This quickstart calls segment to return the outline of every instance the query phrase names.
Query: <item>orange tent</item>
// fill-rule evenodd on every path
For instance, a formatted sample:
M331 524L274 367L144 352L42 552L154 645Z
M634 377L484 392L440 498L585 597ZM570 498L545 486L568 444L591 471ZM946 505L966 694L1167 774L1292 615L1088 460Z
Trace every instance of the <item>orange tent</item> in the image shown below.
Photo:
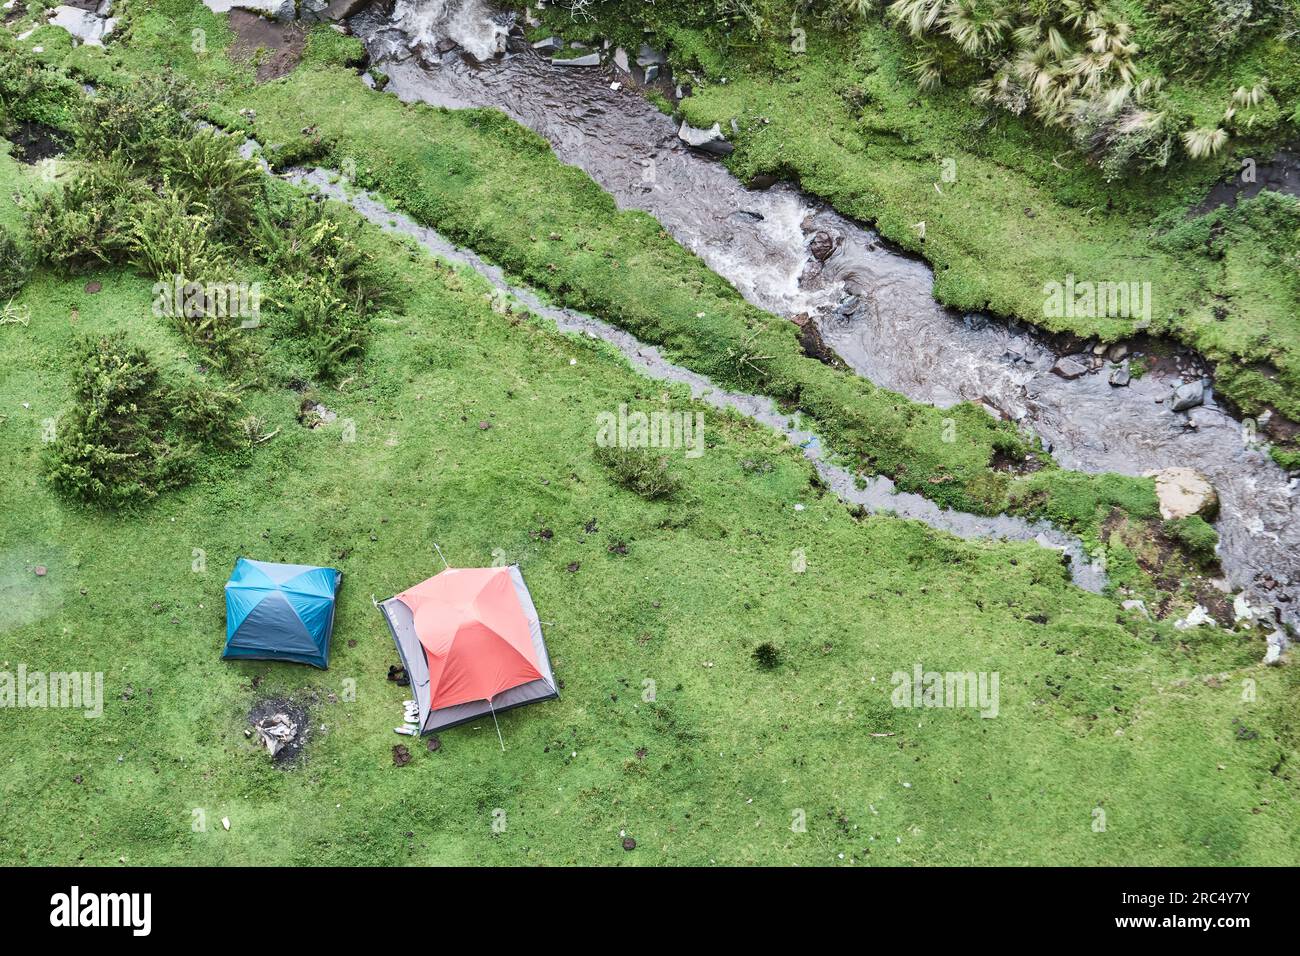
M449 568L381 603L406 669L419 710L421 733L426 733L514 707L558 696L537 613L517 567L459 569Z

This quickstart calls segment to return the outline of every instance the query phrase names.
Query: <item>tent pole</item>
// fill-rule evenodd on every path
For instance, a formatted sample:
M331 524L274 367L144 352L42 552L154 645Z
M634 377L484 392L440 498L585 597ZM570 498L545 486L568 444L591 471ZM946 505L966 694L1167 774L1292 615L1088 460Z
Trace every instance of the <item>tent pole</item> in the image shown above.
M495 709L491 700L489 697L489 706L492 713L502 752L505 752L504 744L495 713Z
M450 568L450 566L442 552L438 544L434 541L433 545L439 556L443 561L445 568Z

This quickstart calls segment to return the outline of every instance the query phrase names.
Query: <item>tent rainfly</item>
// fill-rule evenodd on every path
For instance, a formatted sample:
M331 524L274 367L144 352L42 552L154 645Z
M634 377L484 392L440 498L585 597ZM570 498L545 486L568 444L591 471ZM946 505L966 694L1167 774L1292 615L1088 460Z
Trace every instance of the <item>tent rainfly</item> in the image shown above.
M519 706L559 697L537 612L517 566L491 568L447 569L377 605L387 620L418 705L420 733L427 734Z
M327 669L337 594L343 572L330 568L255 561L240 557L225 588L227 612L227 638L223 659L268 659L310 664L322 669Z

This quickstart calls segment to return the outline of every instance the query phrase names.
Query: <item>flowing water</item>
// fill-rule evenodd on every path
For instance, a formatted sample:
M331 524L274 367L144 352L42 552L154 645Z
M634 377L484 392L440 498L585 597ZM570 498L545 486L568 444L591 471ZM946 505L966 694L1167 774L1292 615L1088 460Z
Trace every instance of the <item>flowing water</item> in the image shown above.
M1010 516L982 516L941 508L923 496L897 491L890 480L879 475L863 482L852 472L826 460L818 436L802 427L797 419L780 412L771 398L726 390L705 377L668 361L656 347L643 343L630 334L582 312L549 304L530 289L512 284L502 270L389 207L368 193L347 190L333 171L295 169L286 174L290 182L309 185L322 195L350 205L369 221L390 232L412 237L434 255L467 266L483 276L492 286L533 313L554 322L562 332L585 335L612 344L641 372L654 379L686 384L694 397L722 410L731 410L775 429L803 451L829 489L846 502L916 520L966 539L999 539L1034 542L1059 551L1068 559L1072 581L1084 589L1099 593L1107 583L1104 571L1087 560L1081 541L1043 521L1030 522Z
M548 139L560 159L586 171L624 207L645 210L757 306L784 316L812 315L824 339L855 372L911 398L943 407L962 400L976 401L1041 436L1064 467L1136 475L1171 466L1193 467L1208 477L1220 495L1220 560L1230 586L1248 590L1252 605L1271 605L1294 631L1300 624L1300 486L1275 465L1249 429L1216 405L1211 387L1204 405L1177 414L1169 409L1172 387L1204 373L1193 355L1164 362L1123 388L1109 385L1110 362L1088 353L1080 358L1092 371L1070 381L1050 371L1058 357L1034 331L976 315L959 316L934 301L929 266L893 251L875 233L786 184L759 191L747 189L714 159L686 147L678 138L676 124L637 93L611 84L629 79L611 67L556 66L517 39L509 39L510 18L490 13L478 0L400 0L391 18L371 8L349 21L398 98L452 108L496 107Z

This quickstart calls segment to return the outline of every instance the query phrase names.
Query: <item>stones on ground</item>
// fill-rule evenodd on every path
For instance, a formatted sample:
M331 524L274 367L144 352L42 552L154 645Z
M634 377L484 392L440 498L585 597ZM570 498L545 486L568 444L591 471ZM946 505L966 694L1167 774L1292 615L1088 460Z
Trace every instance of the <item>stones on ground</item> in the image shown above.
M629 836L623 838L622 843L623 850L630 852L636 848L636 840Z
M1109 384L1114 387L1125 387L1129 385L1131 381L1131 375L1127 362L1111 370L1109 378Z
M297 19L297 7L294 0L204 0L204 4L215 13L228 13L237 8L264 15L280 21L291 21Z
M985 315L978 313L967 313L963 315L963 323L967 330L978 332L985 330L988 326L990 322L989 318Z
M399 744L392 747L392 758L394 766L401 767L410 763L412 758L409 749L404 745Z
M1208 624L1213 627L1217 627L1217 624L1204 606L1198 604L1185 617L1175 621L1173 626L1179 630L1187 630L1204 624Z
M1153 478L1161 515L1166 521L1198 515L1208 519L1213 517L1217 511L1218 503L1217 493L1207 478L1192 469L1184 467L1172 467L1144 473L1143 477Z
M87 294L98 294L102 289L102 285L99 281L91 280L84 285L84 292Z
M584 47L577 46L570 51L563 51L563 56L559 53L551 56L551 64L559 66L582 67L600 66L601 58L599 51L585 51Z
M112 32L115 26L115 20L96 11L91 11L68 5L61 5L55 7L49 15L49 24L63 29L79 42L93 46L102 46L104 38ZM103 4L100 8L105 15L108 11L108 4Z
M1063 356L1052 366L1051 371L1063 379L1070 380L1076 379L1088 372L1090 368L1074 356Z
M1136 611L1149 620L1150 615L1143 601L1135 599L1123 601L1121 605L1124 610L1131 611Z
M1111 345L1107 353L1107 357L1113 362L1119 362L1126 358L1129 352L1128 346L1124 343L1116 343Z
M725 139L719 122L706 130L693 127L683 121L678 132L679 139L691 147L714 155L723 156L729 155L735 147Z
M551 36L532 44L532 48L543 54L554 54L564 49L564 41L559 36Z
M1176 412L1186 410L1203 404L1204 398L1204 385L1202 381L1199 380L1183 384L1174 389L1171 401L1171 409Z

